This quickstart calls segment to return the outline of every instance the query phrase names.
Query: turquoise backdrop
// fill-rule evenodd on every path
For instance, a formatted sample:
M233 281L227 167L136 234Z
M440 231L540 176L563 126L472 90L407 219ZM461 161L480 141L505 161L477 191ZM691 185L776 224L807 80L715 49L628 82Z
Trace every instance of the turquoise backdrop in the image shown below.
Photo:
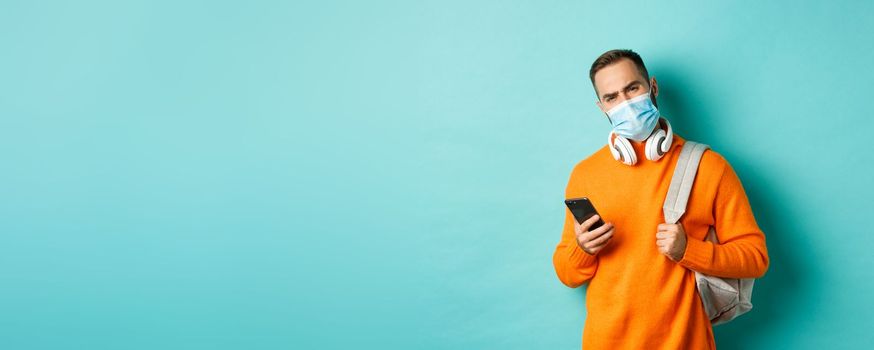
M720 349L853 349L873 346L874 236L871 227L874 112L869 109L874 91L874 3L862 1L707 1L289 1L2 1L0 10L0 349L579 349L585 316L585 288L569 289L556 278L551 259L562 229L564 188L573 165L603 145L610 126L597 108L587 72L593 59L610 48L632 48L641 54L661 86L660 107L681 136L708 143L730 161L742 180L770 250L771 269L756 285L753 312L715 330Z

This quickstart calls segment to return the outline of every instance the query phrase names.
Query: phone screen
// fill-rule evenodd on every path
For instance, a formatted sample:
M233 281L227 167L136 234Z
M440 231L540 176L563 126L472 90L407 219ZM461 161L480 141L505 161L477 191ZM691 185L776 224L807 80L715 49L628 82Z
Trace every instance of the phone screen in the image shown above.
M573 198L565 200L567 206L571 211L578 223L582 223L596 214L598 214L591 202L587 197L583 197L581 198ZM599 220L592 225L589 229L590 232L604 224L603 219L599 217Z

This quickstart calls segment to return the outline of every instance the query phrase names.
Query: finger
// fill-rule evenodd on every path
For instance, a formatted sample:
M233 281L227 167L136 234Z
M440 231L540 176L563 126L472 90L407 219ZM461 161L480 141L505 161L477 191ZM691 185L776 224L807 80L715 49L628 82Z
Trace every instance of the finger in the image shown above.
M613 222L609 222L597 228L590 231L588 232L597 233L596 236L600 235L604 233L609 230L613 229Z
M592 253L590 254L594 255L597 255L600 251L606 247L606 244L595 248L593 248L591 249Z
M586 251L591 255L597 255L600 250L600 248L584 248L583 247L584 251Z
M594 230L586 232L581 235L582 236L588 241L596 238L600 236L610 229L611 231L614 227L612 222L608 222Z
M658 227L658 231L673 231L677 230L677 225L675 224L659 224Z
M587 246L591 248L591 247L595 247L601 245L605 242L613 237L613 234L614 230L610 230L604 234L586 243Z
M612 238L605 241L601 244L588 249L594 253L596 253L601 250L609 244L612 240Z
M600 219L600 215L596 214L584 221L581 225L584 230L584 231L588 231L591 226L592 225Z
M675 233L669 232L657 232L656 236L657 238L658 239L662 239L673 238L677 235Z
M594 248L594 247L598 247L603 246L610 242L614 236L614 230L611 229L611 230L606 233L603 235L595 238L589 241L590 242L595 242L595 244L591 244L590 246Z
M658 244L664 245L668 245L672 244L677 241L676 240L672 238L664 238L660 239L657 239L656 242Z

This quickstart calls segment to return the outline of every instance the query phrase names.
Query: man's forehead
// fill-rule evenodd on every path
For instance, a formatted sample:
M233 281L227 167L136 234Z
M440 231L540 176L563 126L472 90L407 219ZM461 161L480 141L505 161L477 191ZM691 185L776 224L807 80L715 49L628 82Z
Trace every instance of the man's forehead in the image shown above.
M645 81L634 63L626 58L613 64L606 66L598 71L594 77L596 87L600 94L610 93L618 91L632 82L637 81Z

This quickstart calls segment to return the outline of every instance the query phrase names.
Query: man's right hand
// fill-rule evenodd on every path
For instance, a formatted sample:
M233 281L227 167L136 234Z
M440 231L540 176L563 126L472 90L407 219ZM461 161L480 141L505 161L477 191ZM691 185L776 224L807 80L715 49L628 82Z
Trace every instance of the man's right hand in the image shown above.
M593 224L599 220L599 215L595 215L581 223L577 223L575 219L575 228L576 239L578 244L582 250L591 255L595 255L610 242L614 232L614 227L612 222L608 222L594 230L590 231L588 230Z

